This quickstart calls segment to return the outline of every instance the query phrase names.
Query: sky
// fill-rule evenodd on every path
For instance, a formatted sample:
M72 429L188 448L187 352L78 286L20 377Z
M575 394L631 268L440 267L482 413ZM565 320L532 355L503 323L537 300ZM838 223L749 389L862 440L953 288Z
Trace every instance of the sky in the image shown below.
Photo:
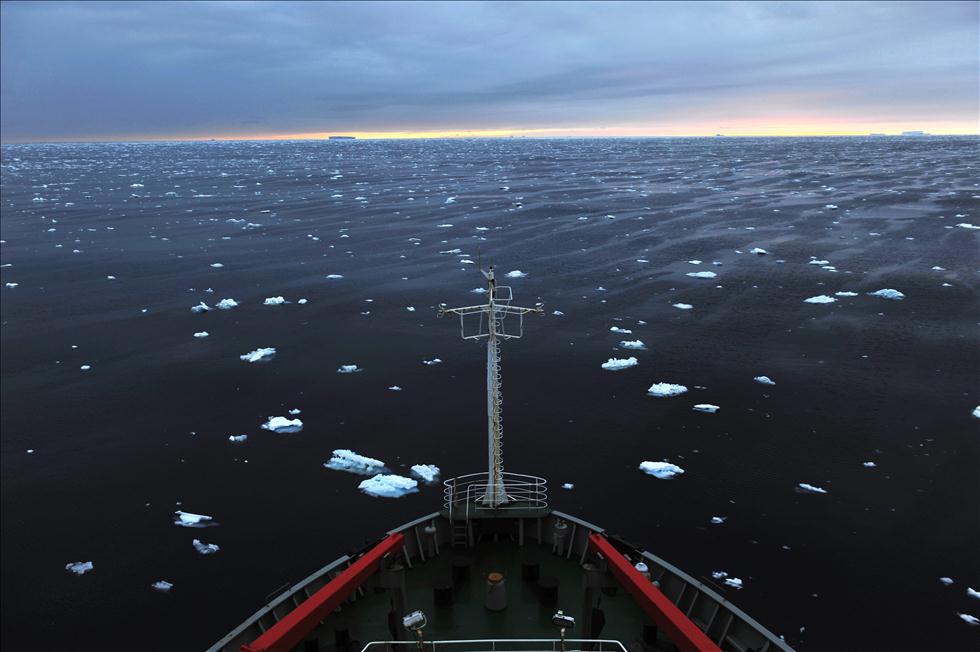
M5 142L180 139L298 138L345 134L363 137L554 136L843 135L920 130L942 134L980 132L980 3L971 2L597 2L297 2L0 2L0 138Z

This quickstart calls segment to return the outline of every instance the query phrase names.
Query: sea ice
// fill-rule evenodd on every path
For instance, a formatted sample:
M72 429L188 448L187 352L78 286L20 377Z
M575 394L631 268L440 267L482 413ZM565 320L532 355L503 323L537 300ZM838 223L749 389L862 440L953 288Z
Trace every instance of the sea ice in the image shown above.
M838 206L834 204L828 204L823 208L827 209L834 210L838 209Z
M707 279L711 279L716 278L717 274L713 272L709 271L701 271L699 272L691 272L686 274L686 276L694 278Z
M425 482L430 484L436 481L440 473L439 467L429 464L416 464L411 467L411 472L417 477Z
M184 527L197 528L207 527L213 523L213 517L205 515L190 513L178 510L174 513L175 517L174 522L176 525Z
M488 289L481 287L479 287L472 290L471 289L471 293L482 294L486 293Z
M202 331L198 332L194 332L193 337L198 338L205 338L209 336L209 333L206 331Z
M980 625L980 619L972 615L958 612L957 615L965 622L969 625L974 626Z
M173 588L173 583L165 580L160 580L154 583L150 586L158 592L167 593Z
M80 366L80 370L86 371L91 370L91 365L87 364L84 364Z
M980 405L979 405L973 409L972 413L972 417L980 419Z
M328 279L344 279L343 275L335 274L330 274L325 277Z
M223 268L224 266L222 263L218 262L211 264L210 267L215 268Z
M632 330L625 329L615 326L614 326L609 329L611 333L612 332L620 334L632 334Z
M379 474L371 478L363 481L357 486L360 490L369 495L377 497L394 498L401 497L408 494L417 492L417 481L397 475Z
M346 374L356 373L362 371L356 364L352 364L348 365L342 365L337 369L337 373Z
M751 255L752 254L761 255L767 255L769 252L764 249L756 247L750 250Z
M869 293L869 295L892 300L901 300L905 298L904 294L898 290L885 288L887 289L882 289Z
M269 297L264 300L263 305L280 305L288 303L282 296L276 296L274 297Z
M820 295L811 297L804 300L804 302L812 304L827 304L831 303L836 302L835 298L825 295Z
M8 288L16 288L19 284L20 283L12 282L8 282L4 285Z
M423 364L427 365L428 366L432 366L437 365L442 363L442 360L438 358L434 358L430 360L423 360Z
M199 313L209 311L212 309L203 301L198 304L192 307L191 306L191 311L195 313Z
M564 483L561 487L566 490L571 490L575 487L573 483Z
M297 408L292 408L287 412L291 415L296 415L301 414L302 410L301 410Z
M877 466L875 462L871 461L867 461L863 463L863 467L868 468L874 468Z
M760 384L767 385L774 385L776 384L770 377L763 375L761 376L754 377L754 381Z
M519 270L514 270L509 272L505 276L508 278L523 278L528 276L528 274Z
M204 543L198 539L193 539L192 544L200 555L210 555L218 552L221 548L216 544L208 544Z
M684 470L680 466L665 462L657 462L645 461L640 464L639 469L645 473L652 475L659 479L670 479L676 475L683 474Z
M236 307L240 304L237 301L231 298L226 298L219 301L216 305L216 307L223 310L228 310Z
M607 362L602 364L601 368L608 371L618 371L638 365L638 360L634 357L630 357L626 359L609 358Z
M92 561L88 561L86 562L72 562L66 565L64 569L76 575L82 575L95 569Z
M643 350L646 348L644 343L638 339L631 341L621 341L620 345L622 348L634 350Z
M452 204L456 202L456 197L448 197L445 201L444 203L447 204Z
M943 585L947 586L951 585L955 582L952 578L945 576L939 578L939 580Z
M734 577L731 577L724 579L723 584L727 585L740 590L743 586L743 582L740 578Z
M829 264L829 260L825 260L811 259L807 264L824 266Z
M238 435L230 435L228 438L229 441L235 443L240 443L246 441L249 435L243 434Z
M690 264L695 265L699 265L703 262L701 260L693 259L695 260L692 260L686 261Z
M715 405L709 404L696 404L693 408L694 411L713 414L717 412L721 408Z
M411 306L407 306L406 309L406 310L410 312L414 312L416 311L415 307Z
M980 226L975 225L968 223L958 223L956 226L961 228L973 230L980 230Z
M672 307L683 310L689 310L693 309L694 306L692 304L682 303L674 303L676 304L672 304Z
M835 296L844 297L851 297L858 296L858 293L849 291L837 291L839 292L835 292Z
M665 383L664 382L652 384L647 391L650 395L658 397L670 397L679 395L688 391L688 387L679 384Z
M302 420L298 419L291 419L281 416L269 417L267 422L261 425L262 428L280 434L285 434L298 432L302 430L303 426Z
M712 516L710 520L710 523L715 525L719 524L723 524L726 519L727 521L727 517Z
M308 299L304 298L300 298L297 302L298 304L303 305L307 304L308 303Z
M264 348L259 348L253 351L247 353L240 356L240 360L252 363L271 360L276 355L277 351L275 347L268 347Z
M816 486L805 483L799 483L798 486L799 490L806 493L825 494L829 493L826 490Z
M398 392L402 391L402 387L395 385L388 387L388 390Z
M351 450L347 449L337 449L332 452L332 457L328 462L323 464L323 466L330 469L366 475L376 474L384 470L385 464L381 461L358 454Z
M968 596L976 599L980 599L980 591L975 590L971 587L967 587L966 592Z

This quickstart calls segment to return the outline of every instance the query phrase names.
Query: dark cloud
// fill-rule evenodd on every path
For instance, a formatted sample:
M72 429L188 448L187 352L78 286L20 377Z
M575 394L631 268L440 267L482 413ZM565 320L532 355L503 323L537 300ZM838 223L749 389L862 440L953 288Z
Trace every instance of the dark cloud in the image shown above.
M696 116L740 116L758 119L791 115L849 117L866 122L884 119L976 121L978 88L977 2L873 3L515 3L266 3L6 2L0 17L0 126L4 140L228 134L448 129L537 128L678 122Z

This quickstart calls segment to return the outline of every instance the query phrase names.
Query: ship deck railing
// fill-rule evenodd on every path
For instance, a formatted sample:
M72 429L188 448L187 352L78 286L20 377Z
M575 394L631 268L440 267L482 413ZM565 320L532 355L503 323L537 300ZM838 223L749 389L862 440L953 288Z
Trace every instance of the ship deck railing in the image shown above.
M361 652L379 652L387 648L398 649L393 646L402 646L401 649L410 652L414 649L423 652L580 652L584 651L599 652L627 652L621 641L608 639L476 639L454 640L425 640L420 643L414 640L398 641L373 641L364 646Z
M502 473L504 492L507 497L507 501L499 505L491 507L482 503L491 485L489 472L483 472L464 475L445 480L443 494L444 502L443 506L450 519L467 519L477 516L483 516L502 511L532 513L536 511L544 512L548 507L547 481L542 477L506 472Z

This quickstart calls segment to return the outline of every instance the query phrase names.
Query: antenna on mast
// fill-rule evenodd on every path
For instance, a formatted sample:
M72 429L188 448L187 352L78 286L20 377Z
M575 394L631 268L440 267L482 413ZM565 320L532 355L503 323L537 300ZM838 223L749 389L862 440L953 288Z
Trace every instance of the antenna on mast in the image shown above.
M480 270L487 280L487 303L479 305L448 308L443 303L439 305L438 317L442 317L448 314L459 315L462 339L487 339L487 400L488 422L488 477L485 493L476 499L486 507L495 508L507 503L509 499L504 484L502 453L502 427L501 414L502 410L500 348L501 340L519 338L523 336L523 316L530 313L543 314L543 304L539 303L533 308L529 308L509 305L512 299L512 290L510 286L497 286L492 265L485 271L480 264ZM479 317L479 326L475 333L467 334L465 317L475 315ZM509 332L505 319L512 316ZM513 327L514 317L518 326Z

